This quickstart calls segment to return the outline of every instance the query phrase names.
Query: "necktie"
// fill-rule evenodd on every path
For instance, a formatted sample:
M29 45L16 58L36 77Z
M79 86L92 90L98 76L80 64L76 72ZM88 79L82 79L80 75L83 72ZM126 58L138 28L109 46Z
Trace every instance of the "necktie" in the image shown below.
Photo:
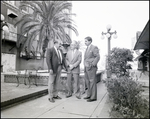
M57 48L58 58L61 64L61 59L59 50Z
M86 54L88 52L89 46L87 46L86 50Z
M72 61L74 57L74 50L72 50Z

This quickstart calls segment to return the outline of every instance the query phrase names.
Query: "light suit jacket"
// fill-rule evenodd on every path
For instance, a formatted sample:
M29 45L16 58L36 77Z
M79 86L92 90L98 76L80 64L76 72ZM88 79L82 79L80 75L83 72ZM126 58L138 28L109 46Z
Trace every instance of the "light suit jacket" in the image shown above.
M87 68L91 68L91 64L97 67L97 64L100 59L100 57L99 50L97 46L91 45L89 49L87 50L89 51L85 51L84 58L84 66Z
M80 51L76 50L72 59L72 52L70 49L67 53L66 57L66 61L68 72L68 73L72 73L70 72L75 73L80 73L80 64L82 60L82 53ZM69 68L70 63L72 65L73 65L74 68L71 70Z

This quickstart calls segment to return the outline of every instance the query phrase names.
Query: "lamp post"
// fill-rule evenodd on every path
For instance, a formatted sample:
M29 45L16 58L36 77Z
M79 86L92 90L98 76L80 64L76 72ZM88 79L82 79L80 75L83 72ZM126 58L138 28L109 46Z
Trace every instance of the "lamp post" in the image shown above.
M102 39L106 38L104 36L105 34L108 39L108 58L110 55L110 48L111 50L110 41L113 34L114 39L118 38L117 37L116 33L118 33L116 31L112 32L110 32L111 28L111 25L107 25L106 28L107 28L107 32L105 33L106 32L102 32L101 40ZM109 69L109 63L107 58L107 69L106 67L107 73L107 78L110 78L111 74L110 76L111 71L110 73Z
M1 73L2 71L3 66L2 63L2 38L3 34L2 33L3 31L8 32L9 32L8 26L6 22L4 22L5 18L1 13Z

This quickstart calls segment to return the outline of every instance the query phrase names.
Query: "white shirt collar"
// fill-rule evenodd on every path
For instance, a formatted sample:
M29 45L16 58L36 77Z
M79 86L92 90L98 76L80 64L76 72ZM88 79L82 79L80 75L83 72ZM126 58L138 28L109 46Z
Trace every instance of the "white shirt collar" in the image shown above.
M90 48L91 44L88 46L88 50Z
M56 50L57 55L59 55L61 59L61 62L62 62L62 56L59 50L57 50L56 46L54 46L55 51ZM59 54L58 54L59 53Z
M57 49L55 45L54 44L54 48L56 51L57 53Z
M77 49L73 49L75 50L71 50L74 52L76 52Z

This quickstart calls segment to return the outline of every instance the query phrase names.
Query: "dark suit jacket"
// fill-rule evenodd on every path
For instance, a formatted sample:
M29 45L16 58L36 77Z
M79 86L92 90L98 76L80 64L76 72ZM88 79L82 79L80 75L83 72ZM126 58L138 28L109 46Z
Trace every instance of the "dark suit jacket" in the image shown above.
M52 48L48 49L47 50L46 60L48 68L48 70L52 69L54 74L55 72L56 74L59 65L59 61L58 56L55 49L54 48L53 46ZM66 65L65 61L64 56L61 50L60 50L62 57L62 66L63 64L66 69Z

